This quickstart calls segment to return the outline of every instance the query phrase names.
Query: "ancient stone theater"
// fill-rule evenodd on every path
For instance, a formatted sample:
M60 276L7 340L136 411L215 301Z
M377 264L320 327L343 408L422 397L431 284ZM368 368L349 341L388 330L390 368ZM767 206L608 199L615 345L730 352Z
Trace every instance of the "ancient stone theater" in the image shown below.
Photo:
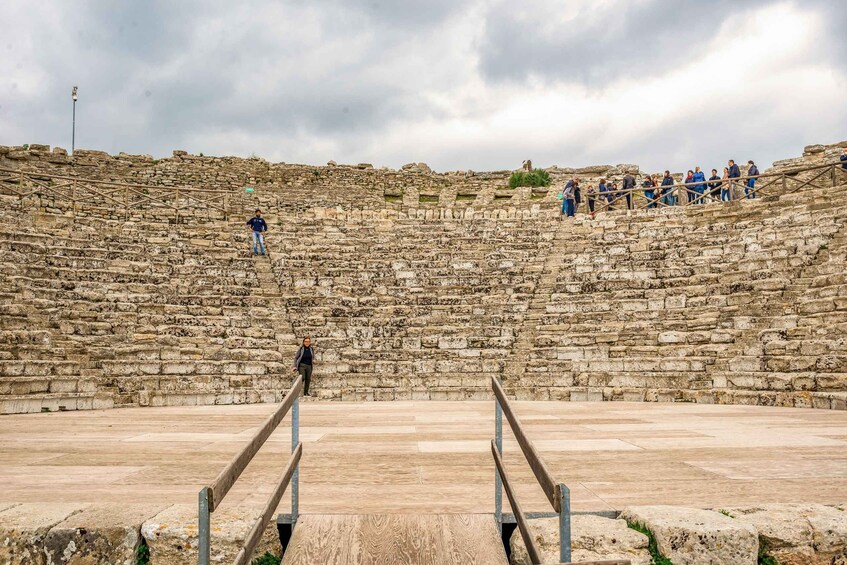
M514 171L437 173L421 162L395 170L363 164L312 166L174 152L168 159L29 145L0 147L0 564L376 563L847 564L847 169L844 143L806 147L801 156L774 163L753 180L724 181L727 198L698 191L675 174L671 200L646 196L641 181L654 173L629 164L543 170L550 183L511 188ZM310 337L314 357L307 397L294 360L304 339ZM561 216L563 186L580 177L581 202L574 219ZM258 208L267 223L264 255L254 255L248 221ZM586 187L634 176L637 189L592 195Z

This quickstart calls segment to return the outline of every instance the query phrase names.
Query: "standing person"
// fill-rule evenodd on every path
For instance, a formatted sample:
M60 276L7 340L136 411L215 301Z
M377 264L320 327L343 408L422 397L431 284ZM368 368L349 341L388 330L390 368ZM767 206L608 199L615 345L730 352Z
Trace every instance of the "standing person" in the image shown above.
M696 204L704 204L705 200L704 198L707 186L706 183L706 177L704 171L703 173L699 166L694 169L693 182L697 183L694 187L696 194Z
M729 166L730 190L731 191L730 198L734 199L737 197L739 189L737 185L738 185L741 174L739 166L735 162L734 160L729 160L728 164Z
M636 186L636 180L634 176L628 171L623 180L623 187L624 191L628 210L632 210L632 203L633 193Z
M304 378L303 386L304 396L310 396L309 391L310 382L315 358L315 353L309 337L305 337L295 356L294 367L292 372L298 372Z
M257 208L255 211L255 216L246 222L252 232L253 250L253 255L265 255L264 239L263 235L268 229L267 224L261 216L261 211Z
M716 169L712 169L711 173L713 173L709 179L708 187L710 196L713 202L718 200L720 197L720 193L721 185L720 178Z
M614 208L614 202L618 199L619 195L618 190L618 185L616 181L613 181L609 189L607 197L608 203L608 210L613 212Z
M684 182L685 186L684 188L686 197L686 202L691 203L695 201L694 194L695 189L694 182L694 171L689 170L686 177Z
M842 163L842 169L846 171L847 171L847 148L844 148L842 154L840 158L840 160Z
M726 201L731 201L731 189L729 171L731 170L727 167L725 167L723 173L720 195L721 201L728 202Z
M562 214L568 217L575 217L575 192L578 180L575 178L567 182L562 192L563 202Z
M663 180L661 184L662 188L661 190L662 200L663 204L667 206L674 206L674 197L672 193L674 182L673 178L668 170L666 170L664 176Z
M601 201L605 199L608 200L608 196L607 193L609 189L606 182L606 179L601 179L599 183L599 197Z
M575 179L576 184L574 188L575 212L578 212L582 199L582 194L580 184L580 178Z
M651 175L647 175L643 181L644 195L647 202L647 208L650 209L658 207L655 201L655 191L656 183Z
M748 174L748 178L747 185L745 189L745 193L748 199L756 199L755 186L757 178L760 174L758 169L753 160L747 162L749 166Z
M595 219L595 197L597 193L596 188L592 185L588 185L586 192L587 204L591 219Z

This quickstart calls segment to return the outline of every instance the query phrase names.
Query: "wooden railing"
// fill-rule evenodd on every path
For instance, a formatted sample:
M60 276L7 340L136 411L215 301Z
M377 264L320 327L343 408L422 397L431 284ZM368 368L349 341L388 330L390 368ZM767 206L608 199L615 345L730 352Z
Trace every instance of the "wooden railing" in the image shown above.
M128 218L134 210L161 209L177 223L187 210L206 209L227 219L230 212L230 205L236 203L238 193L231 190L224 190L146 185L89 179L37 172L0 168L0 193L19 197L20 201L36 201L39 208L43 208L45 201L52 203L51 207L62 208L75 214L82 210L96 209L114 211Z
M291 484L292 488L291 503L291 522L293 527L296 522L299 511L299 490L298 475L299 463L302 453L302 445L299 441L299 399L302 389L302 377L298 377L286 396L275 411L265 421L250 441L219 474L211 484L200 490L199 497L198 528L198 557L200 565L209 565L211 553L211 514L218 508L226 495L268 438L275 431L290 409L292 413L292 454L261 514L248 534L240 551L233 563L237 565L244 565L248 563L287 487Z
M582 200L587 203L590 198L594 200L595 212L617 209L641 209L696 205L718 200L733 201L793 193L808 187L823 189L830 188L847 183L847 171L843 167L843 163L838 162L792 169L759 175L692 183L676 183L666 186L658 186L651 188L639 187L632 189L613 189L602 192L596 191L590 195L582 189ZM714 197L710 184L718 184ZM696 189L704 185L706 190L702 193ZM644 192L653 192L653 198L646 196ZM754 187L748 186L750 180L754 181Z

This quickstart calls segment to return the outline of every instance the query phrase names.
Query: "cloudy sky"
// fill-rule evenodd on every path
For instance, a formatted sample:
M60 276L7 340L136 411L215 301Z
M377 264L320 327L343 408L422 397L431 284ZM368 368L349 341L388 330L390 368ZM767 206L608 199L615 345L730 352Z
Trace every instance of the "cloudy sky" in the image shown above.
M259 155L270 160L313 164L366 162L394 167L421 160L438 170L485 170L514 168L530 157L536 166L636 163L651 170L717 166L730 157L767 163L799 154L805 144L847 140L847 11L844 0L425 0L232 0L128 1L4 0L0 42L0 144L44 143L70 148L72 85L79 85L76 147L167 156L175 148L208 155Z

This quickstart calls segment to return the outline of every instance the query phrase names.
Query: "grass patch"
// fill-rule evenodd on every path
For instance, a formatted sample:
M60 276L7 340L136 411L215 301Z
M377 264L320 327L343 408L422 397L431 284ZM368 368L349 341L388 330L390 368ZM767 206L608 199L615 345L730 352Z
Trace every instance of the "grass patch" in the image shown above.
M456 199L456 201L472 201L476 199L477 195L473 194L457 194Z
M251 565L279 565L282 561L277 557L267 552L262 556L257 558L252 561Z
M546 187L550 185L551 179L549 173L541 169L528 172L521 171L513 173L509 179L509 187L513 189L520 187Z
M768 543L760 538L760 542L758 556L758 565L779 565L778 561L774 557L769 554L769 547Z
M137 565L149 565L150 561L150 557L149 548L146 544L142 542L139 546L136 551L136 561Z
M734 518L729 511L728 511L724 509L719 509L718 512L730 518Z
M653 534L650 530L640 523L627 521L628 527L647 536L649 541L648 550L651 556L651 565L673 565L672 561L664 556L659 552L656 540Z
M402 202L403 197L399 195L384 195L385 202L391 202L393 203Z
M420 195L419 197L419 201L421 204L432 203L438 203L439 201L439 196L433 195Z

